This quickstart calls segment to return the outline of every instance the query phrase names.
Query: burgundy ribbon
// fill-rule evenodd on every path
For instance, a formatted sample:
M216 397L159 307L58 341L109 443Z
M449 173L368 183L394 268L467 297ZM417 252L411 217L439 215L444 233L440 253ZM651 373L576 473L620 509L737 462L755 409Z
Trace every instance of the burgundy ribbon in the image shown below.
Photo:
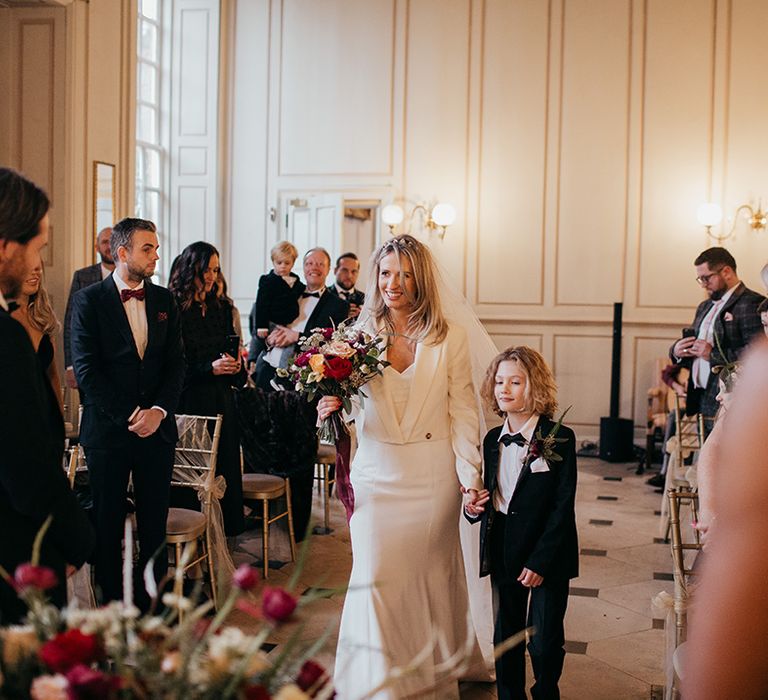
M354 511L354 492L350 480L350 470L351 438L349 432L342 429L336 442L335 482L339 499L345 507L348 523Z

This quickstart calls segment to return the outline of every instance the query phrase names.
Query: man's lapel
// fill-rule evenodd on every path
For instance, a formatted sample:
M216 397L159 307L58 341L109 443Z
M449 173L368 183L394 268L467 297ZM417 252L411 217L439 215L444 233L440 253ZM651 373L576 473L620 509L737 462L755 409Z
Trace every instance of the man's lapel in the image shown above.
M304 328L303 335L309 335L314 327L317 325L317 319L321 318L322 313L330 298L327 291L320 295L320 297L312 312L308 318Z
M102 282L102 288L104 299L105 307L110 317L114 318L117 328L125 340L138 356L137 349L124 306L114 280L111 275Z
M145 350L145 356L156 336L157 324L157 299L154 285L148 279L144 281L145 297L145 311L147 319L147 344Z
M531 469L530 467L532 460L527 451L525 456L523 466L518 477L512 497L514 497L531 473ZM542 436L545 436L551 428L550 421L543 416L540 416L531 438L531 442L537 439L539 432L541 432Z

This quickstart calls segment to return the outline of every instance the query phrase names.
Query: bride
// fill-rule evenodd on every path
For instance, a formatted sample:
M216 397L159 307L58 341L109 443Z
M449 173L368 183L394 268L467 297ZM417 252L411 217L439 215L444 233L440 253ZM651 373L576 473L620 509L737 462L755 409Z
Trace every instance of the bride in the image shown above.
M350 521L353 567L342 615L336 659L335 684L341 700L366 696L381 700L409 697L458 698L458 681L450 672L457 661L484 664L468 614L469 603L459 535L460 489L466 493L465 500L481 509L487 498L482 481L479 442L479 414L474 390L467 330L448 322L441 306L435 266L428 248L408 234L389 239L374 255L362 323L372 332L385 332L389 341L385 356L390 365L363 389L367 395L357 420L359 445L350 471L356 506ZM342 407L337 397L325 397L317 404L321 419ZM408 669L402 675L394 669Z

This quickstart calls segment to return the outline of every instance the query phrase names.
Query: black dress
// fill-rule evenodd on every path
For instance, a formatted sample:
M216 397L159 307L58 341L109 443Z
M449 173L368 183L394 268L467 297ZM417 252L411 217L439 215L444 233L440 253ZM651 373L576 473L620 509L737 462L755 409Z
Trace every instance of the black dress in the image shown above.
M213 375L212 363L227 349L227 336L234 334L233 321L233 308L229 302L208 301L204 314L202 305L194 300L190 308L181 312L181 323L187 366L184 387L180 400L178 413L185 414L213 416L221 413L223 417L217 460L217 474L225 477L227 485L221 504L226 534L232 536L239 534L244 530L242 483L240 467L240 442L238 422L232 385L237 383L242 375Z

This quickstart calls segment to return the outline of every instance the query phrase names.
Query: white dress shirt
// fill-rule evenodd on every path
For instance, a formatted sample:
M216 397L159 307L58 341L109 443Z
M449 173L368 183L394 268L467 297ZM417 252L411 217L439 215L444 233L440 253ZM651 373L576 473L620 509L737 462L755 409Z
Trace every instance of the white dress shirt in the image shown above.
M526 455L540 416L534 413L523 426L519 432L526 439L526 445L522 446L512 443L507 446L499 443L499 460L496 487L493 497L493 504L496 511L506 514L518 480L521 473ZM506 419L499 437L499 441L505 435L511 435L518 431L512 431Z
M8 306L7 302L4 297L4 296L1 290L0 293L0 305L4 310L8 311Z
M148 330L145 300L139 300L134 297L123 303L123 307L125 311L132 333L139 356L143 359L147 344ZM137 286L132 288L125 282L121 278L116 269L112 275L119 294L126 289L140 290L144 288L144 280Z
M113 271L108 268L102 263L101 262L100 267L100 268L102 280L105 280L111 274L113 274Z
M702 321L699 330L697 338L705 341L715 348L714 329L715 322L719 315L723 307L732 294L735 287L732 287L718 300L714 302L712 307ZM697 356L692 363L692 374L695 388L706 388L708 383L711 371L711 363L707 360Z

